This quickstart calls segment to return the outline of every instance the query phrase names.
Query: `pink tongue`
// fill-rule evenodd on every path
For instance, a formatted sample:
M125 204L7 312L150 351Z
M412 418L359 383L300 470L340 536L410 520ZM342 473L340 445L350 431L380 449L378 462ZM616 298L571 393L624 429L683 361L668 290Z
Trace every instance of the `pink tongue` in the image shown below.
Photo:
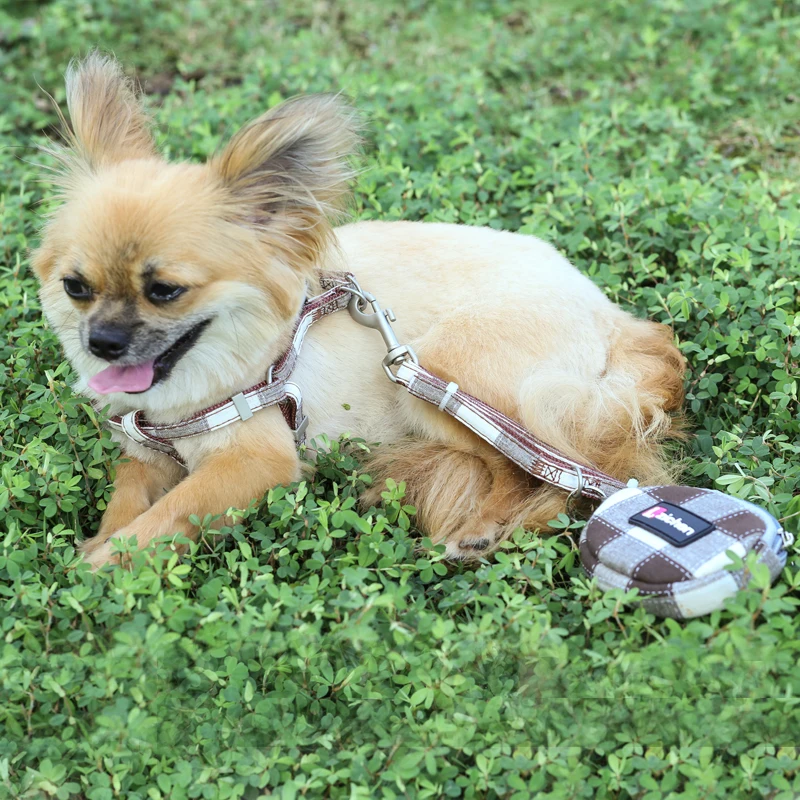
M134 366L109 366L91 378L88 382L89 387L99 394L108 394L114 392L140 392L149 389L154 379L154 360Z

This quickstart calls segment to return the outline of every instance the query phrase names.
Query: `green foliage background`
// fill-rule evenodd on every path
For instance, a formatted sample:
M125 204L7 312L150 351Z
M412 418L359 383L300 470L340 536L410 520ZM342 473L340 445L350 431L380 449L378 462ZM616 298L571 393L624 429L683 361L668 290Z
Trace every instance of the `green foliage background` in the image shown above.
M690 365L687 404L695 437L684 447L688 480L756 499L797 531L800 472L798 436L798 95L800 8L788 0L554 0L330 1L192 0L53 0L0 5L0 317L2 321L0 551L0 796L67 800L299 797L797 798L800 794L797 555L774 588L756 568L752 585L721 612L682 625L624 608L622 594L601 595L582 576L574 547L581 522L562 518L558 535L522 534L490 563L462 569L415 550L412 509L403 505L402 487L388 486L385 507L360 517L352 506L361 487L357 445L334 443L314 483L275 490L222 537L206 537L183 562L165 552L139 557L136 571L96 575L75 567L75 540L97 528L118 453L90 407L73 393L54 337L43 325L27 254L50 194L32 145L50 131L56 116L37 83L63 102L62 73L70 57L97 45L113 51L143 83L167 153L174 158L204 159L240 124L288 95L343 88L369 117L368 153L354 212L361 218L446 220L523 231L550 239L624 307L673 325Z

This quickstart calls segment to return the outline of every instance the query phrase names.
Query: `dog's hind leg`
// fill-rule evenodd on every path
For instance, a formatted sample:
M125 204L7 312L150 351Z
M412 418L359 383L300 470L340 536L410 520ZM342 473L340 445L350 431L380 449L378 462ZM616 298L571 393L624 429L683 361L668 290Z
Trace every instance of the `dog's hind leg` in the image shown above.
M448 558L461 560L478 558L493 551L519 527L542 528L564 508L563 492L551 491L518 469L502 456L483 444L465 445L411 438L374 451L365 467L374 480L372 486L361 498L365 506L379 503L386 477L406 482L406 500L417 508L417 522L435 544L445 543Z
M673 343L669 328L620 314L599 322L593 343L578 342L571 352L561 352L556 343L517 326L512 332L502 326L502 320L476 317L477 322L456 314L438 321L428 334L415 344L422 364L444 380L459 382L464 390L483 399L577 461L595 466L624 481L634 476L644 483L670 482L671 474L659 445L672 426L671 412L679 407L682 397L683 359ZM567 506L567 493L533 480L452 418L416 398L400 394L395 412L403 417L412 436L376 451L367 467L376 481L367 502L377 500L386 477L406 481L409 501L417 507L419 523L435 543L444 542L451 558L470 558L492 551L520 525L530 530L543 529Z
M402 418L409 436L376 449L365 466L373 479L373 486L361 499L367 505L379 503L386 477L406 482L407 501L416 507L419 526L435 544L445 543L450 559L475 559L492 552L518 528L543 529L564 508L565 495L536 481L453 418L417 398L400 393L393 413ZM503 314L474 313L443 316L424 337L413 343L423 365L445 380L457 382L467 392L479 397L505 414L520 419L518 396L521 377L528 373L536 360L535 349L548 350L549 340L536 340L536 347L531 345L532 333L527 331L525 346L520 346L521 327L508 328Z
M366 459L365 468L374 481L360 499L363 506L379 505L387 477L406 482L405 500L417 509L417 525L436 544L445 544L447 557L456 560L472 560L488 555L521 528L530 531L550 531L550 523L566 510L570 499L567 492L534 479L487 445L480 443L459 445L451 442L409 438L403 441L379 448ZM650 477L662 477L660 460L656 453L645 447L634 454L642 468L651 468Z

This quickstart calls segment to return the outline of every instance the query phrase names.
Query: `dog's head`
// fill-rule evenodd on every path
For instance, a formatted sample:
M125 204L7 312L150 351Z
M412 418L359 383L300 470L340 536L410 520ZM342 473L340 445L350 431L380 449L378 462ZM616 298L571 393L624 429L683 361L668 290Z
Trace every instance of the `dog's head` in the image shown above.
M157 154L145 113L116 61L95 53L67 70L67 97L72 126L67 147L56 151L63 167L59 180L63 202L45 227L40 248L33 255L33 267L40 281L43 309L80 377L78 389L107 397L116 411L126 406L161 412L183 409L226 395L277 358L287 342L310 276L333 239L330 220L345 204L352 172L348 161L357 144L353 112L336 96L309 96L284 103L246 126L207 164L168 163Z

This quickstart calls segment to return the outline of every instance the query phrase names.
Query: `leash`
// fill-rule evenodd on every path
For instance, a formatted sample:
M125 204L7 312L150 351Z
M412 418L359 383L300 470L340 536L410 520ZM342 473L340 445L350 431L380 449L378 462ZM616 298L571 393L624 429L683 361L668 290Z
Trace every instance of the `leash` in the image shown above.
M320 278L322 293L306 301L299 316L289 349L269 370L265 380L178 423L163 425L149 424L140 410L110 418L109 425L139 444L165 454L185 466L173 443L179 440L200 435L252 417L258 410L279 405L299 447L304 441L309 418L303 413L301 389L289 380L299 357L305 335L313 323L324 317L347 308L355 321L380 333L387 348L382 364L387 377L414 396L431 404L456 419L533 477L573 494L599 501L627 485L592 467L578 463L536 437L529 431L491 406L461 390L455 382L448 383L422 367L412 347L399 342L391 324L395 319L391 309L383 309L374 295L364 291L351 273L323 273Z

